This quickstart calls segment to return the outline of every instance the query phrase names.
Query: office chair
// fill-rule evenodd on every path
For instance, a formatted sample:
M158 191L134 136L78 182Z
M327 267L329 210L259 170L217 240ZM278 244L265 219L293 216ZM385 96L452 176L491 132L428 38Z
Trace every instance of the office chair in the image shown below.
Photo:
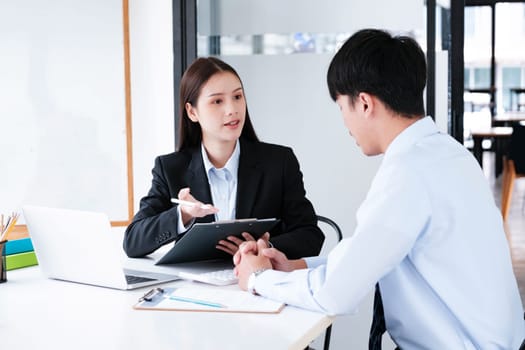
M337 241L337 242L341 241L343 237L342 232L340 228L337 224L336 222L331 219L324 216L318 215L317 216L318 222L322 222L331 227L336 235ZM325 334L324 345L323 349L325 350L329 349L332 326L331 324L326 330ZM323 233L325 233L324 230ZM326 238L326 233L325 236Z
M519 124L514 126L513 127L513 131L510 142L508 151L508 155L504 158L503 165L502 191L501 204L501 209L503 220L506 220L508 216L514 183L515 179L525 177L525 126Z

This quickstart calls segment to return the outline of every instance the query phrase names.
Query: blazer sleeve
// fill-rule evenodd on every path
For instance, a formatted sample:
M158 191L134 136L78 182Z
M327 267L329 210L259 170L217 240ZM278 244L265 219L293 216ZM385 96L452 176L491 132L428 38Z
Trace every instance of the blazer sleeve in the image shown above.
M285 148L285 153L282 166L283 172L282 203L282 213L281 217L282 227L282 233L270 238L271 243L278 249L285 253L289 259L293 259L311 256L315 256L320 253L324 240L324 235L317 224L317 217L312 203L307 199L303 181L303 176L300 170L299 162L293 152L290 148Z
M168 243L176 239L178 235L177 229L178 217L177 207L171 203L171 198L174 194L177 195L179 189L184 187L184 182L183 177L177 178L177 172L174 174L166 169L162 156L156 158L154 167L152 171L153 178L151 187L147 195L140 200L140 208L127 228L124 235L123 246L125 253L130 257L142 257L151 253L163 245Z

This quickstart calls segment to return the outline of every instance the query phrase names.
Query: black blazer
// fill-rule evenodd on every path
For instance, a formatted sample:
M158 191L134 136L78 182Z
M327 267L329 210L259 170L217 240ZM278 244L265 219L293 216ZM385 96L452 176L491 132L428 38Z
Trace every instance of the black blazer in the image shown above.
M317 219L311 202L306 198L302 175L298 161L291 148L266 143L241 140L236 206L236 218L277 218L282 221L270 232L270 241L275 247L283 252L291 259L318 255L324 240L324 235L317 225ZM173 241L178 237L178 213L175 205L169 199L177 197L181 188L189 187L193 196L202 203L213 203L200 147L193 148L157 157L152 172L152 185L147 196L141 199L139 210L126 230L123 245L126 254L130 257L141 257L151 253L163 245ZM213 222L214 214L201 218L197 218L196 222Z

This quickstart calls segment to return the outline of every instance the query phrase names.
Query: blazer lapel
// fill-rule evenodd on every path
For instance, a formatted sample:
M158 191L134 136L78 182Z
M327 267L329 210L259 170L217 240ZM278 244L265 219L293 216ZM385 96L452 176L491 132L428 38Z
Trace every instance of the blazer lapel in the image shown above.
M258 167L257 160L259 156L254 143L241 141L240 157L239 161L238 178L236 205L236 218L247 218L251 216L262 174L260 169Z
M186 182L189 184L190 192L194 198L203 203L212 203L212 199L209 185L207 175L206 175L203 161L200 146L192 150L191 159L188 169ZM214 215L209 215L196 221L200 222L211 222L215 219Z

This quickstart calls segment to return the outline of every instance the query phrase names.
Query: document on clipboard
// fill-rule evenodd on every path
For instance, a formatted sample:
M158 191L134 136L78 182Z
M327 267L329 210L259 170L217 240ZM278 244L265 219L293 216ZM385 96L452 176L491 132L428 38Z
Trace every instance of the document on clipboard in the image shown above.
M155 288L146 293L132 308L139 310L185 311L211 312L250 313L278 313L284 308L285 304L268 299L240 290L226 289L222 289L214 287L194 286L189 285L176 288Z
M280 219L270 218L268 219L242 219L227 221L220 221L209 223L196 223L179 239L169 251L156 262L157 265L164 264L171 264L220 259L231 259L231 256L217 249L216 246L219 241L231 235L241 237L241 232L249 232L256 240L266 232L270 231L279 221Z

